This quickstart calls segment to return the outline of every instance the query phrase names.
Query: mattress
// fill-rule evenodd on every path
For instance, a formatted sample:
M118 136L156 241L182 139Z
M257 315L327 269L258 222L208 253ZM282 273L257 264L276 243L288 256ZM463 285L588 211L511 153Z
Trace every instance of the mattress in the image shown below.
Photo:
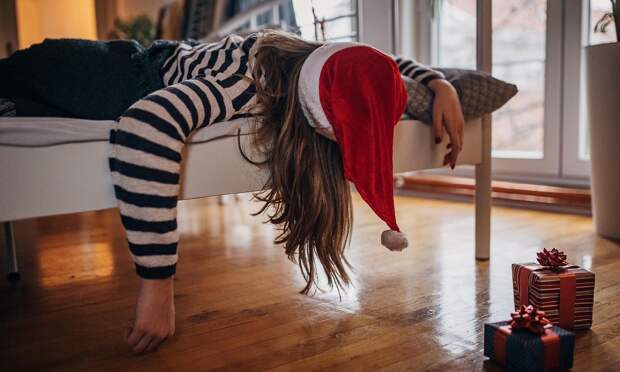
M0 222L27 218L112 208L116 206L108 162L109 145L108 140L109 132L115 125L115 121L94 121L60 118L1 117L0 122L0 209ZM188 139L190 145L185 147L181 179L180 199L187 199L260 190L269 178L267 167L259 167L247 162L241 154L239 145L245 154L259 163L262 155L253 146L253 130L255 121L250 117L211 125L198 131ZM403 120L397 125L394 140L394 172L403 172L441 167L448 138L444 137L444 143L436 145L431 127L412 120ZM465 146L459 158L459 164L479 164L482 158L482 125L480 119L465 124ZM236 136L240 129L242 135Z
M112 208L116 206L108 162L109 147L109 132L115 125L115 121L94 121L60 118L16 118L2 117L0 121L0 200L0 222L28 218ZM260 190L268 179L267 170L248 163L241 155L240 148L252 159L260 161L261 157L253 147L253 135L250 131L254 126L254 120L245 118L217 124L199 130L187 140L191 142L183 151L184 162L182 166L180 199L187 199ZM246 132L237 137L237 130Z
M72 143L78 143L104 141L108 140L110 132L118 122L113 121L87 120L82 119L47 117L0 117L0 146L33 147L51 146ZM195 132L187 139L191 143L200 143L210 141L217 138L236 135L239 130L244 134L252 133L256 121L251 118L242 118L224 122L216 123Z

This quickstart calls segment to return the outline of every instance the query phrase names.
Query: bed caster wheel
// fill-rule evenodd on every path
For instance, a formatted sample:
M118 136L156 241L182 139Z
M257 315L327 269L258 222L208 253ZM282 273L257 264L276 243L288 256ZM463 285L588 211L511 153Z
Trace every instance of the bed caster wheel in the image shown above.
M20 281L20 279L21 277L19 272L10 272L7 276L7 280L9 283L10 284L15 284Z

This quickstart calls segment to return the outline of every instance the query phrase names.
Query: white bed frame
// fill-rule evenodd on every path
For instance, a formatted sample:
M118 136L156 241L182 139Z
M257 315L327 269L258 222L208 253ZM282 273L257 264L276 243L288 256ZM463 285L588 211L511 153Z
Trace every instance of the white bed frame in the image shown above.
M4 222L10 280L17 280L19 276L11 221L28 218L96 210L116 207L108 165L109 144L105 141L99 141L30 148L0 146L0 222ZM236 135L214 139L205 143L197 143L186 146L186 153L182 175L181 200L219 195L257 191L263 186L267 176L266 172L246 162L239 153ZM475 236L475 258L484 260L489 258L490 250L491 164L491 121L489 115L466 124L464 146L458 164L476 165L475 215L476 219ZM430 126L406 119L397 125L394 146L394 165L396 173L442 167L448 137L439 145L434 144L434 135ZM479 0L478 5L478 26L477 51L478 69L490 72L491 62L491 0ZM244 134L239 137L246 152L252 154L251 134Z
M40 147L28 147L0 146L0 222L5 222L11 278L15 279L18 271L10 222L22 219L105 209L117 207L108 165L108 141L95 142L73 143ZM236 136L225 136L201 143L192 143L187 146L182 174L180 200L219 195L258 191L264 184L268 175L266 171L245 161L239 151ZM394 168L396 173L441 167L448 138L438 145L434 144L434 135L430 126L417 121L405 120L397 124L394 145ZM489 148L484 148L484 129L482 119L466 123L464 135L464 148L459 158L459 164L476 165L481 177L488 177L488 164L483 161L485 152L490 152ZM488 231L490 204L476 200L476 255L479 259L488 257L488 236L480 235ZM254 152L251 145L252 134L242 134L239 138L244 151L251 156ZM490 183L490 178L477 179L476 193L489 193L490 188L482 186Z

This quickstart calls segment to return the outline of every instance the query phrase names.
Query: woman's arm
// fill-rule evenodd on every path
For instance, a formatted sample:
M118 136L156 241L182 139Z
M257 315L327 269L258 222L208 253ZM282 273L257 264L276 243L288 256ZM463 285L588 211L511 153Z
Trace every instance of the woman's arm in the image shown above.
M454 169L459 154L462 149L463 143L464 120L459 98L457 92L450 82L446 81L444 76L441 72L419 63L414 60L395 56L394 59L402 75L409 77L427 86L434 92L435 96L433 107L433 121L436 139L436 143L440 143L443 139L444 127L448 134L450 141L448 148L448 152L444 158L444 165L449 165Z
M409 59L397 56L392 56L397 65L401 74L417 81L423 84L428 86L430 82L439 79L445 79L444 75L440 72L435 70L412 59Z
M464 119L459 97L455 89L449 81L442 79L435 79L428 84L429 88L434 92L435 96L433 104L433 124L435 132L435 139L436 143L441 143L443 139L444 127L447 132L451 142L447 146L448 151L443 160L443 165L449 165L453 170L456 165L458 156L463 147L464 135Z
M243 99L231 100L222 86L215 79L198 77L156 91L132 105L122 116L115 131L111 136L112 148L110 158L110 167L122 222L127 234L128 243L137 273L143 279L136 311L136 321L127 336L127 342L136 353L154 350L163 341L175 332L172 276L176 273L178 234L177 227L177 208L182 151L188 136L197 129L214 122L227 120L239 111L238 102L249 102Z

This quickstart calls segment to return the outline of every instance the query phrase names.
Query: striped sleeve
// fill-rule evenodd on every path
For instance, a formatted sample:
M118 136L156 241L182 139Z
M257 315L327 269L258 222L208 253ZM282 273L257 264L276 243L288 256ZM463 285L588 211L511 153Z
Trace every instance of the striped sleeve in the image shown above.
M115 130L110 137L111 146L110 167L122 223L125 229L130 250L138 275L147 279L160 279L169 277L176 272L177 250L179 235L177 228L177 201L183 148L187 137L197 129L217 121L227 120L238 113L238 103L231 99L225 89L217 80L211 77L197 77L156 91L132 105L121 117Z
M410 59L403 58L398 56L392 56L397 65L401 74L408 77L413 79L427 86L431 81L438 79L445 79L445 76L439 71L434 70L426 65L421 64L414 60Z

